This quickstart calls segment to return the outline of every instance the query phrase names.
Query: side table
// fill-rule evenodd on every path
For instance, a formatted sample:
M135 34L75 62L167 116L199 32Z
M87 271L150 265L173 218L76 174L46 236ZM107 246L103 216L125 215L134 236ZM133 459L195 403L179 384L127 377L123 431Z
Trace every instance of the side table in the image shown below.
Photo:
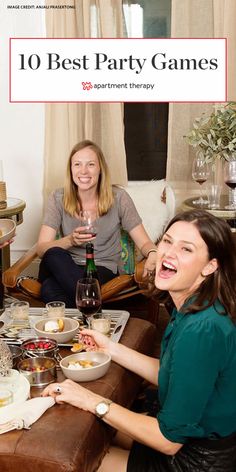
M224 207L228 204L228 196L226 195L222 195L220 201L220 207L216 209L211 209L208 205L204 205L203 209L208 212L219 218L223 219L228 222L230 226L233 233L233 237L236 245L236 210L229 210ZM195 197L191 197L191 198L184 200L181 205L181 210L183 211L195 209L199 209L199 206L194 204L193 201L197 198Z
M8 218L13 219L16 223L16 225L20 225L23 221L23 211L26 205L26 204L23 200L15 198L8 198L6 202L1 202L0 209L0 218ZM10 267L10 245L6 245L3 249L0 249L0 313L3 308L3 302L4 290L2 282L2 272Z
M216 209L213 209L206 205L204 205L202 209L203 209L217 217L226 220L229 224L233 232L236 232L236 210L229 210L224 207L228 204L228 197L227 195L223 195L220 200L220 207ZM199 206L194 204L193 201L197 198L195 197L191 197L191 198L184 200L181 205L181 210L186 211L184 210L199 209Z
M0 206L0 218L8 218L13 219L16 223L16 225L20 225L23 221L23 212L25 208L26 204L23 200L16 198L8 198L5 204L6 205ZM1 257L0 264L3 271L10 267L10 247L9 245L5 247L4 247L2 251L1 252Z

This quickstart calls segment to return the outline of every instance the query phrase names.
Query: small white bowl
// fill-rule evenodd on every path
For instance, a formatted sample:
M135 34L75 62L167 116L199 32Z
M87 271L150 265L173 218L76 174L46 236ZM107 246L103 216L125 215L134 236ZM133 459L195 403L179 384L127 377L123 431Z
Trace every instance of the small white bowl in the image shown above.
M95 380L105 375L109 368L111 362L111 358L110 354L97 351L91 351L89 352L83 352L71 355L64 358L60 361L60 366L65 376L66 377L76 382L90 381ZM86 368L79 369L73 368L68 367L70 362L79 361L83 361L81 360L91 361L97 364L93 366Z
M12 239L15 233L16 228L16 224L12 219L2 218L4 219L0 219L0 244L4 244L3 243Z
M68 343L66 342L71 341L79 329L79 323L77 320L69 318L65 317L67 318L53 318L54 322L58 319L63 319L64 321L64 327L63 331L59 332L48 332L44 330L45 324L47 322L52 319L48 318L45 318L40 320L35 323L34 328L35 331L38 336L46 336L47 338L55 340L59 344Z

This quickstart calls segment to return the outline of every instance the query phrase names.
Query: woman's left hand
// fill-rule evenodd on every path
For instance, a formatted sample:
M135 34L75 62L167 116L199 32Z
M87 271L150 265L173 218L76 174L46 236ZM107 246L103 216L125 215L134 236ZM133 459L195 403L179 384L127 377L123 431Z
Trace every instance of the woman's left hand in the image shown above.
M57 403L68 403L85 411L89 411L94 413L96 404L103 398L69 379L67 379L61 383L54 383L50 384L46 387L42 393L42 397L48 396L52 396Z
M156 262L157 253L155 252L150 252L147 258L144 266L143 277L148 277L148 279L153 279L155 274Z
M10 244L15 240L13 239L6 241L0 245L0 249L2 249Z

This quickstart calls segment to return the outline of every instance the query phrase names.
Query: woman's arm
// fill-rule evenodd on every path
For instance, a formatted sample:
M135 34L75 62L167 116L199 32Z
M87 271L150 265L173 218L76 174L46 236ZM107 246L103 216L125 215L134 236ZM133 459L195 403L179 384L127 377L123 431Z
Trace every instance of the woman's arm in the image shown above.
M150 250L156 250L156 247L149 237L142 223L134 228L129 232L130 236L133 240L135 244L138 248L144 257L148 257L148 254Z
M175 443L167 439L161 432L158 421L156 418L133 412L117 404L111 403L109 412L103 417L103 421L119 431L129 436L130 438L148 446L167 455L175 455L184 444ZM97 404L93 398L94 401L90 405L91 411L94 412Z
M154 385L157 385L158 380L159 364L159 359L149 357L125 346L119 343L112 343L110 350L111 355L113 360L120 365L133 372Z
M135 244L137 246L141 253L148 260L146 260L143 274L144 278L147 274L147 273L151 271L151 272L155 270L156 262L156 254L157 248L155 244L151 241L143 225L141 224L133 228L129 233Z
M71 234L65 237L58 239L56 239L56 231L54 228L44 225L42 225L39 235L37 243L37 252L40 258L41 257L42 257L47 250L52 247L60 247L66 249L67 249L73 245L72 242Z
M86 346L87 343L88 349L96 349L110 353L112 360L129 370L135 373L144 379L148 381L154 385L157 385L159 368L159 359L149 357L125 346L123 344L114 342L110 340L105 336L97 331L85 329L81 332L82 340Z
M79 227L75 228L73 232L66 236L59 238L61 239L56 239L56 230L46 225L42 225L39 235L37 246L37 253L41 258L47 250L52 247L59 247L67 250L68 249L73 246L78 246L83 244L94 239L91 234L83 233L84 227Z
M168 455L175 455L182 446L182 444L173 442L169 440L161 433L157 419L130 411L127 409L115 403L111 403L109 411L103 418L103 421L131 438L149 446L156 450ZM58 384L53 384L47 386L42 395L44 396L52 395L56 400L56 402L61 403L65 402L84 410L96 414L95 406L102 401L106 401L106 399L70 380L67 380L60 384L61 392L58 396L55 392Z

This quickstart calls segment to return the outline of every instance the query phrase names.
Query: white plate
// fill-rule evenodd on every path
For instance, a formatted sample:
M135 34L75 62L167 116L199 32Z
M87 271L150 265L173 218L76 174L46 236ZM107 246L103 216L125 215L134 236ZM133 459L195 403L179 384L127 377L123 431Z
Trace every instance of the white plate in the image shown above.
M13 402L6 406L0 408L0 424L1 422L1 417L7 413L5 412L10 413L11 411L15 411L16 406L22 403L29 398L30 394L30 384L24 375L13 369L11 369L11 374L9 377L5 377L0 379L0 388L5 388L13 392Z

